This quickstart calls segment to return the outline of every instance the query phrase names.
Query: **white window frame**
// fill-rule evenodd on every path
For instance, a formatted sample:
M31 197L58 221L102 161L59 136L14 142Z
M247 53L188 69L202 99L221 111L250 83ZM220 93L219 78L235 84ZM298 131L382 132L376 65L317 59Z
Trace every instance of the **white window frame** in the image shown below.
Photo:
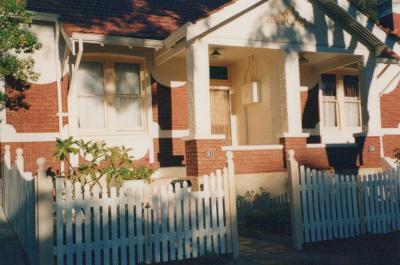
M76 124L78 135L83 136L94 136L136 135L140 135L147 134L148 123L147 120L147 105L146 100L147 96L146 89L145 59L132 56L119 56L94 54L91 54L83 56L82 61L93 61L103 63L104 98L105 123L105 127L101 129L87 129L79 128L78 124ZM127 63L138 64L140 67L140 77L141 119L142 123L141 127L131 128L122 127L118 128L113 122L116 115L115 107L106 103L109 99L111 101L115 100L116 91L115 68L115 63ZM78 102L79 94L79 83L75 83L77 92L76 97L76 102ZM78 122L78 115L76 118L76 122Z
M334 72L323 73L320 75L319 90L319 106L320 125L321 131L336 132L361 132L363 119L362 121L361 92L361 88L362 90L360 79L359 82L359 96L356 98L345 97L344 92L344 85L343 76L357 76L360 78L359 72L347 71L338 71ZM358 103L359 126L354 127L350 126L346 126L345 114L345 103L349 102L354 102ZM336 99L334 100L327 97L323 96L322 85L322 75L336 75ZM325 101L336 101L336 114L337 126L333 127L326 127L324 117L324 105L323 105Z

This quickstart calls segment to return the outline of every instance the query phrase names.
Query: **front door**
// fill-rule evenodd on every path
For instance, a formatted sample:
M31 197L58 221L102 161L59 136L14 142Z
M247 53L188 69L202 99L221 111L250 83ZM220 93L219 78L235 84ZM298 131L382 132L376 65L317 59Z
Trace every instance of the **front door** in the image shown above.
M231 129L230 108L229 91L226 87L222 88L218 87L211 87L210 93L211 99L211 126L212 134L217 135L225 135L224 145L232 145Z

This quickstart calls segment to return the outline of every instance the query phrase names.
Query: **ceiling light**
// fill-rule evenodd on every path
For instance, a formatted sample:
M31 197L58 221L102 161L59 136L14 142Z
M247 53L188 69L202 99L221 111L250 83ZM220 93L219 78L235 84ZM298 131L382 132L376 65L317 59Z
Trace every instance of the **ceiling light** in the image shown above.
M214 49L212 53L211 54L211 58L217 60L223 59L223 56L218 49Z

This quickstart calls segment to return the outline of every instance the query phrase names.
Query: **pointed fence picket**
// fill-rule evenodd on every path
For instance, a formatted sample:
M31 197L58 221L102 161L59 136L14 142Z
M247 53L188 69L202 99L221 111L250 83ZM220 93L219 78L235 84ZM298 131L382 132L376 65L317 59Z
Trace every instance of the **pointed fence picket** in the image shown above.
M292 215L297 213L298 219L292 221L292 226L294 233L300 233L295 239L294 246L298 248L304 243L346 238L353 238L362 234L384 234L400 230L400 167L389 171L366 176L342 175L332 175L298 165L294 158L294 152L290 151L288 161L289 168L293 166L289 172L289 179L292 192L291 196L299 198L297 203L291 203Z
M57 265L82 264L88 265L97 264L126 264L133 265L143 263L148 264L195 258L209 252L217 254L223 254L227 253L237 256L235 244L232 240L237 240L236 215L231 214L231 203L230 198L236 198L231 186L234 176L228 174L234 171L226 168L200 178L203 188L199 190L193 190L187 183L155 187L148 186L118 190L114 188L101 190L98 186L90 187L62 179L56 179L56 198L55 231L56 237L54 249L54 259Z

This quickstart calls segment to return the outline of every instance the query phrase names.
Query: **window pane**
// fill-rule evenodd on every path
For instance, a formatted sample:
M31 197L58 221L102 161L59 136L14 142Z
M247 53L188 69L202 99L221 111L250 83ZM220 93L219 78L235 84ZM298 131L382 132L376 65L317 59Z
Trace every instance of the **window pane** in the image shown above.
M138 64L122 63L115 63L115 70L116 84L117 94L132 95L140 95L140 67Z
M221 80L228 80L228 68L225 66L210 66L210 79Z
M322 82L322 90L323 96L336 97L336 76L334 75L329 74L325 74L321 76Z
M323 107L324 121L324 125L327 127L336 127L337 125L337 117L336 102L326 101L324 102L323 103Z
M141 102L141 98L130 97L124 96L116 96L115 106L116 112L116 126L120 128L138 128L142 127L142 117Z
M104 102L104 98L96 96L80 96L78 102L78 106L79 110L78 115L78 124L79 128L86 129L97 129L104 128L105 126Z
M344 91L345 97L359 97L359 81L357 76L345 76L343 77L344 87Z
M79 92L78 90L79 95L100 95L104 94L103 70L103 64L100 62L82 61L79 67L77 84L79 87Z
M346 102L345 105L345 118L346 124L344 124L348 127L358 127L360 126L359 103L357 102Z

